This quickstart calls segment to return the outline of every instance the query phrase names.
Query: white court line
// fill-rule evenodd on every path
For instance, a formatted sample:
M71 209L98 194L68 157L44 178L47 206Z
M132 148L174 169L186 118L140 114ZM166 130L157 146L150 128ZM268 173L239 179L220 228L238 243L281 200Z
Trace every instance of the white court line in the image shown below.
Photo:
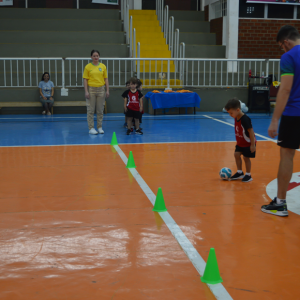
M218 119L216 119L206 115L202 115L210 119L223 123L232 127L234 127L234 125L228 122L222 121ZM271 141L277 144L277 140L275 139L270 138L259 134L255 133L255 135L265 139L269 141ZM296 151L300 151L300 149L296 149Z
M203 116L216 121L223 123L232 127L234 127L234 125L228 122L222 121L218 119L210 117L211 116L204 115ZM277 140L272 139L259 134L255 133L255 135L270 141L277 143Z
M168 212L160 212L159 214L173 235L200 275L203 276L206 264L203 259L185 235L175 221ZM156 197L155 195L137 171L137 170L133 168L129 168L129 170L145 194L153 205L154 205ZM207 284L210 289L214 295L218 300L233 300L233 299L221 283L211 285L213 284ZM123 161L126 166L128 159L119 146L114 146L114 147Z
M58 117L55 116L51 117L44 117L46 118L41 117L37 117L17 118L1 118L0 116L0 121L3 120L26 120L33 121L31 120L38 121L50 120L61 119L81 119L85 120L87 119L86 115L85 117L81 116L75 117ZM155 119L161 117L165 117L163 118L167 120L167 118L172 117L170 118L187 117L193 118L198 117L202 117L202 115L197 115L181 114L179 115L149 115L143 116L143 119ZM105 119L124 118L124 115L120 116L104 116L104 121Z
M53 147L72 146L106 146L111 144L109 143L100 143L98 144L68 144L48 145L32 145L12 146L1 146L0 144L0 148L10 148L32 147ZM145 145L166 144L184 144L203 143L218 143L233 142L237 142L235 141L195 141L193 142L166 142L140 143L117 143L120 145Z
M47 117L43 118L37 117L17 118L10 118L0 117L0 121L3 120L18 120L33 121L31 120L38 121L50 120L61 119L79 119L86 120L87 118L86 116L70 117L59 117L53 116L51 117ZM197 118L205 116L206 118L207 116L200 114L181 114L179 115L143 115L143 119L153 119L153 120L161 118L160 120L164 119L168 121L168 118L180 118L182 117ZM118 118L124 118L124 115L120 116L110 116L104 115L104 120ZM211 115L217 117L219 116L217 115Z

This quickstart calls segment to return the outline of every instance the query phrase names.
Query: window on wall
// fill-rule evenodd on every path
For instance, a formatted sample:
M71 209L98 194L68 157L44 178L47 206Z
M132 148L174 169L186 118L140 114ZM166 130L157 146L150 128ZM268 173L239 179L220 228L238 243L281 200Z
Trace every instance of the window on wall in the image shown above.
M269 4L268 7L268 18L281 19L293 19L294 7L294 5L282 4Z
M239 3L239 17L242 18L264 18L264 4L248 3L246 3L246 0L240 0Z
M211 4L210 17L210 19L214 19L222 17L227 15L227 0L220 0L222 1L218 1Z

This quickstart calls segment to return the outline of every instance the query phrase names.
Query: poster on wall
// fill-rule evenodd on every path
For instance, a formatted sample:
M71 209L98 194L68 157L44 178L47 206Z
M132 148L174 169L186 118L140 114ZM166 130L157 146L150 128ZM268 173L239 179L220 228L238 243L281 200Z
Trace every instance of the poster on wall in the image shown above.
M118 0L92 0L92 3L109 4L112 5L118 5Z
M300 0L247 0L246 3L254 3L271 4L281 4L296 5L300 5Z
M0 0L0 6L12 6L13 4L13 0Z

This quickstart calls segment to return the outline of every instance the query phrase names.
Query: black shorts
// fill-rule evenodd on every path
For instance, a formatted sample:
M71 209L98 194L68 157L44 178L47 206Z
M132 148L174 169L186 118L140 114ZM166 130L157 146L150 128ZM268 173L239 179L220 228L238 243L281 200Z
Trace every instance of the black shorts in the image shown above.
M299 149L300 141L300 116L286 116L282 115L281 120L279 128L278 140L277 144L282 147L286 148L295 149Z
M139 119L140 117L140 113L139 111L135 111L130 109L128 109L126 115L127 117L131 118L131 117L135 119Z
M253 158L255 158L256 152L255 150L255 152L251 152L250 149L250 147L241 147L237 145L236 146L235 152L241 152L244 157Z

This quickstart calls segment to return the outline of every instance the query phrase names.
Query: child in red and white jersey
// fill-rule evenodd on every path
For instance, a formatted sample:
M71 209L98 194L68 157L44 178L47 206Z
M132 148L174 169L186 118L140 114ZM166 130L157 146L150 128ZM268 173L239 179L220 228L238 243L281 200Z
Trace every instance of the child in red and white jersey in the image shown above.
M123 97L124 95L124 109L126 113L127 119L127 135L131 135L131 131L132 121L134 117L136 130L135 133L141 135L144 133L140 130L139 123L140 115L143 110L143 103L142 101L143 95L138 89L137 91L137 86L138 82L136 78L130 78L129 83L130 81L130 89L124 92Z
M247 115L242 112L240 102L237 98L232 98L234 99L229 100L225 107L230 116L235 119L235 131L236 139L237 143L234 156L236 161L237 169L237 173L233 175L230 179L233 180L242 179L242 182L249 182L253 180L251 176L251 162L250 158L255 158L256 152L256 140L254 131L252 125L251 119ZM243 173L242 168L242 160L241 158L242 154L246 167L246 174Z

